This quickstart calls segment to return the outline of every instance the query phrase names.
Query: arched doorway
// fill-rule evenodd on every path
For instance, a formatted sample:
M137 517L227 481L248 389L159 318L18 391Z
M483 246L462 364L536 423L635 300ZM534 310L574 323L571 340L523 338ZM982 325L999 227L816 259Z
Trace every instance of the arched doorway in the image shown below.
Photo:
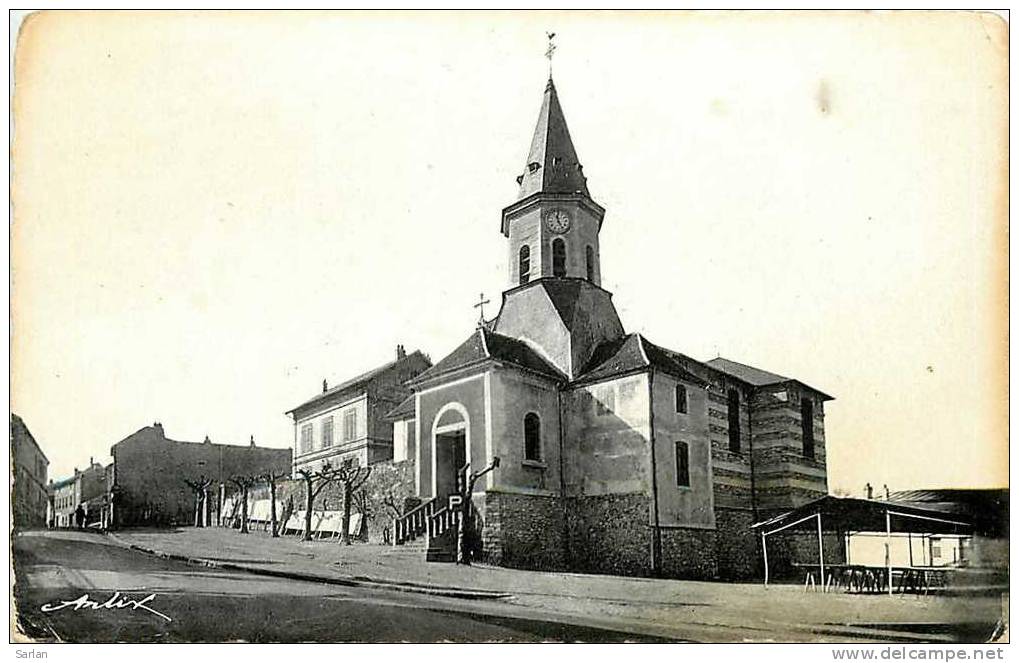
M460 403L447 403L436 415L433 426L433 484L435 496L444 498L458 491L457 479L467 462L467 451L469 443L469 416L466 409Z

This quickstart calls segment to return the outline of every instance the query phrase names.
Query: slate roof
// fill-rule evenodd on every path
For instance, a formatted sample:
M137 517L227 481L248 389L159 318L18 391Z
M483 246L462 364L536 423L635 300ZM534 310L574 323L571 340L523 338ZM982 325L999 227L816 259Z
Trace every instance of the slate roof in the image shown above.
M583 172L570 136L554 84L551 77L547 84L524 171L517 179L520 185L519 200L538 193L560 193L569 194L578 193L590 197Z
M630 334L619 339L602 343L595 350L591 358L577 377L576 382L594 382L652 367L684 380L699 384L706 384L704 380L689 372L664 349L646 340L639 334Z
M790 381L790 378L720 357L704 362L714 368L754 386L761 386Z
M391 410L384 415L383 419L389 421L396 421L409 418L413 418L416 414L415 394L411 394Z
M325 391L287 411L286 414L290 414L301 408L324 400L339 393L358 387L366 386L371 380L399 364L415 356L419 356L427 361L428 360L419 349L402 357L356 376L340 384Z
M736 378L752 386L758 387L788 382L796 382L828 400L834 400L832 397L819 390L796 379L783 376L744 364L720 357L718 357L703 363L721 372Z
M512 364L559 380L565 377L562 373L523 342L480 327L470 337L443 359L416 377L413 382L418 383L454 370L493 359Z

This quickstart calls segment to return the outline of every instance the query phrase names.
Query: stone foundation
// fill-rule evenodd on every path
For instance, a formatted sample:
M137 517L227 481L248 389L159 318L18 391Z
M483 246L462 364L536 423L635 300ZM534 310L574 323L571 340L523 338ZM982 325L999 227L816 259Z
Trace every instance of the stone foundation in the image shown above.
M717 509L716 514L717 534L715 544L718 568L718 578L725 580L743 580L762 576L761 559L757 534L750 529L753 522L752 512L744 509Z
M569 527L568 548L570 568L579 571L631 576L651 576L651 557L652 529L649 525L650 498L642 493L612 495L573 497L568 500L569 509L567 519Z
M662 557L661 568L662 577L673 578L710 580L718 577L718 568L716 550L716 532L712 530L687 528L662 528L660 532Z
M509 567L542 570L562 570L566 568L564 549L564 525L562 500L557 497L491 492L485 493L483 509L478 510L479 524L483 559L488 563Z

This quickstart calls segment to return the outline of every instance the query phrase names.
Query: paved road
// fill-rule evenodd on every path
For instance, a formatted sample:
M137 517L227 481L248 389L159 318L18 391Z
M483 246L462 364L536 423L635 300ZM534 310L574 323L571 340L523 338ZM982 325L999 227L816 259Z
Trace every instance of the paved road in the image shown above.
M59 531L28 531L14 537L15 589L21 629L32 638L77 642L217 642L228 641L271 642L428 642L439 641L472 642L503 641L664 642L657 638L554 621L554 617L500 602L459 600L364 588L352 588L257 576L239 572L199 567L148 556L114 544L100 534ZM122 608L94 608L81 602L60 609L45 611L84 596L98 604L127 604ZM127 601L142 601L140 609Z

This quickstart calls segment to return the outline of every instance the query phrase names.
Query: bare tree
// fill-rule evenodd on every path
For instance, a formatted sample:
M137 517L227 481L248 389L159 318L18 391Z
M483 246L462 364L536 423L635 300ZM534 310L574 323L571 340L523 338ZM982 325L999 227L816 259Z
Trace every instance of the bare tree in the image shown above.
M365 484L371 473L371 467L362 468L358 467L340 467L339 472L339 480L343 486L344 508L342 522L342 539L344 545L350 545L350 538L349 533L351 509L355 493Z
M236 475L229 480L241 491L241 516L240 533L249 533L248 524L248 497L250 488L256 484L258 480L257 477L246 475Z
M184 481L195 494L196 501L194 526L199 528L208 524L202 516L204 510L207 515L208 493L208 488L212 483L212 479L206 479L203 475L196 481L185 479Z
M476 481L483 476L499 467L501 459L495 455L490 464L480 471L468 474L469 465L465 465L457 478L458 488L460 493L461 511L457 531L457 551L456 564L470 565L469 536L473 534L474 527L471 498Z
M260 479L268 485L270 491L271 509L271 536L278 539L277 500L277 483L281 480L287 477L290 473L268 471L261 475Z
M302 539L309 542L312 538L311 533L312 514L315 500L321 491L330 484L340 480L339 470L334 468L327 462L317 471L301 468L297 472L305 482L306 505L305 514L305 527Z

